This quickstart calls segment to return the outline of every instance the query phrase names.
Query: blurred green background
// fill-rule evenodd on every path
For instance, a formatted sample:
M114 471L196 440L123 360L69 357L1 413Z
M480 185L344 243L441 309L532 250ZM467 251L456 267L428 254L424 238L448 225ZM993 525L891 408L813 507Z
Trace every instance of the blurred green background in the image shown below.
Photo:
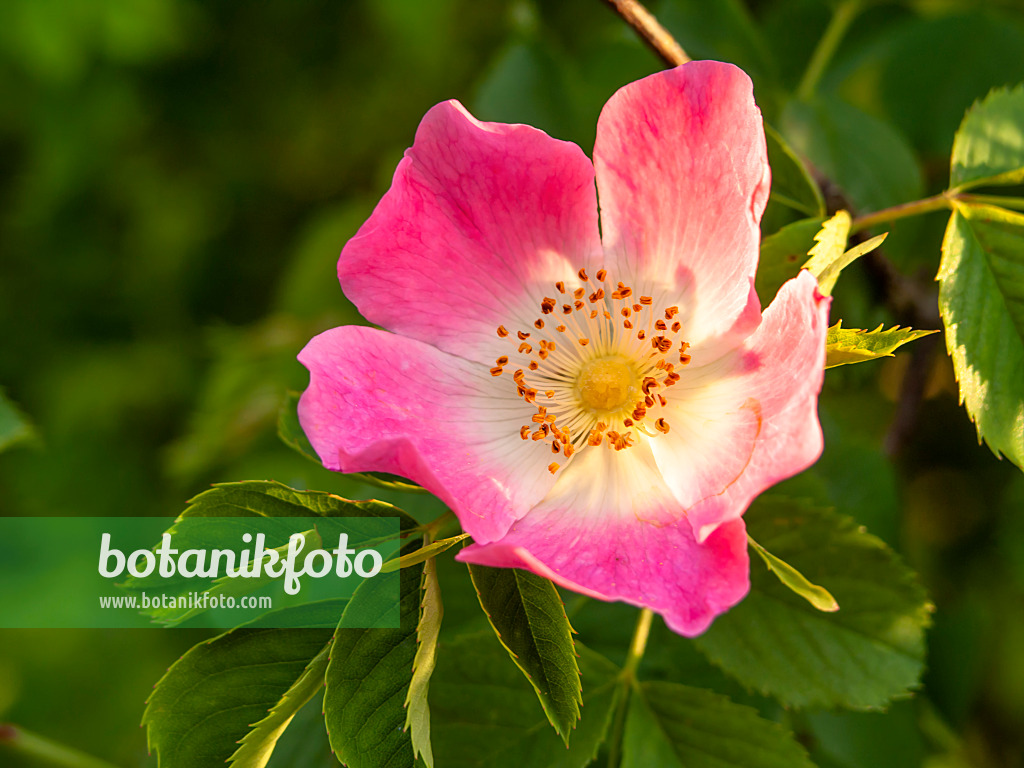
M237 3L178 0L5 0L0 6L0 384L34 426L34 435L0 453L0 515L173 515L212 481L263 478L355 496L397 498L313 467L277 441L274 422L283 395L307 382L295 355L312 334L358 318L336 285L336 255L380 197L423 112L441 99L459 98L482 119L530 123L591 149L599 108L616 88L662 66L600 0L368 0ZM882 363L829 371L821 407L827 448L819 465L788 483L793 491L829 502L889 542L920 572L937 606L923 693L886 714L786 714L822 767L1024 765L1024 475L981 445L961 408L940 337L930 337ZM821 0L668 0L649 4L692 57L734 61L751 73L764 115L828 178L827 199L866 212L941 190L948 179L948 152L963 111L992 87L1024 81L1024 12L1019 3L942 0L867 4L851 26L807 104L792 99L833 8ZM0 631L0 721L11 721L124 766L147 764L145 738L138 726L144 699L165 668L204 633L153 631ZM840 281L833 316L853 328L894 322L938 328L934 283L944 218L937 214L894 225L882 257L864 260ZM663 652L649 654L649 674L729 688L680 640L659 631ZM610 612L588 621L586 611L574 620L584 642L603 650ZM452 578L446 632L479 618L459 608L459 582ZM419 517L435 515L439 504L416 497L399 501ZM776 204L765 219L765 235L795 216Z

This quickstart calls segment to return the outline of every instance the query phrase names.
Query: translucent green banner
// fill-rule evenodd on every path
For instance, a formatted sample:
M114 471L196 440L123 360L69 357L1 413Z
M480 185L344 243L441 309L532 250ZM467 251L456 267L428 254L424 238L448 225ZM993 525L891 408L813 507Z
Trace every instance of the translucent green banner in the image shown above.
M0 628L85 628L202 627L226 629L248 624L264 627L347 627L374 628L399 626L400 572L380 573L384 562L397 554L399 543L399 518L365 517L329 517L193 516L178 518L0 518Z

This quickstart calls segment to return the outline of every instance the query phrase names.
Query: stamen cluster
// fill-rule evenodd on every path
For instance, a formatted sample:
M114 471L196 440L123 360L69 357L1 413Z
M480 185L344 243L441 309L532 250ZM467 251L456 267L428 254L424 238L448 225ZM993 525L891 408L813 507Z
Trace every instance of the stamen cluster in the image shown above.
M676 337L682 329L677 305L655 310L653 296L634 296L633 288L620 281L611 289L606 269L599 269L591 281L585 269L578 270L579 285L574 288L561 281L554 283L556 297L542 297L539 316L530 330L511 330L499 325L497 335L517 346L514 352L498 357L490 371L493 376L501 376L512 359L517 360L512 377L518 396L537 409L530 422L519 429L522 439L548 444L552 453L568 459L581 447L602 445L619 452L636 444L633 431L652 437L669 432L670 425L660 411L669 404L664 392L681 379L674 366L690 363L689 344ZM561 465L553 461L548 468L554 474ZM609 390L608 378L615 382Z

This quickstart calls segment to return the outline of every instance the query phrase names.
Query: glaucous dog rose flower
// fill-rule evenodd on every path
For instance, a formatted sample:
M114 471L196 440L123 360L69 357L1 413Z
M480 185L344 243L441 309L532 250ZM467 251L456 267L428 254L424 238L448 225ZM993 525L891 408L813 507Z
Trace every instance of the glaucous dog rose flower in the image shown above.
M492 566L525 568L588 596L651 607L679 634L696 635L749 591L749 567L743 513L757 493L815 462L823 446L815 405L822 382L828 303L807 271L785 285L763 315L753 284L770 176L762 124L747 75L732 65L702 60L650 76L620 89L602 109L592 164L579 147L527 126L479 122L454 100L428 111L385 196L341 255L338 268L342 288L367 319L388 330L342 326L315 337L299 355L312 379L298 406L301 424L326 467L345 472L378 470L409 477L449 504L475 543L459 552L459 560Z

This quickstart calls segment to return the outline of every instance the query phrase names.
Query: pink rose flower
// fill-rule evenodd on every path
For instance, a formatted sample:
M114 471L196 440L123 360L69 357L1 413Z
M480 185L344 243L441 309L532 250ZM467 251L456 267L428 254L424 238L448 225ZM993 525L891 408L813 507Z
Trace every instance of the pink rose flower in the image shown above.
M583 594L652 608L679 634L695 636L749 591L749 567L743 513L760 491L814 463L823 448L816 407L822 381L828 304L807 271L787 283L763 315L754 287L762 212L768 199L770 177L761 118L748 77L733 65L701 60L650 76L619 89L601 111L592 164L580 148L528 126L479 122L454 100L428 111L377 209L341 253L338 269L343 290L368 320L388 330L348 326L316 336L299 355L312 379L298 406L301 424L326 467L345 472L376 470L411 478L447 503L475 542L457 555L463 562L527 569Z

